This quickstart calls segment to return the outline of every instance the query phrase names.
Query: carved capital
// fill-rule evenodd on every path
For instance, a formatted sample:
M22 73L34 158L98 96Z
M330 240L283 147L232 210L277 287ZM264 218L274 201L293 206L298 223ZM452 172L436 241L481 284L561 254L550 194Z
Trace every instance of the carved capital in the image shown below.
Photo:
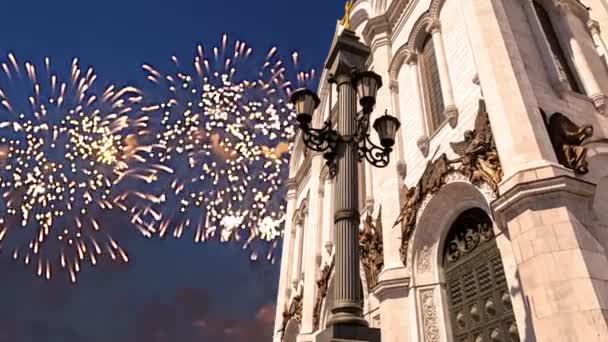
M600 33L600 26L598 21L590 19L592 20L587 21L587 25L589 32L593 35L599 35Z
M606 106L608 102L608 97L605 95L601 93L596 93L598 94L591 95L590 97L593 101L594 106L601 114L605 114Z
M445 108L444 114L448 122L452 128L456 127L457 125L459 113L458 108L454 105L450 105Z
M426 28L426 30L427 32L433 34L442 32L441 31L441 24L439 20L438 19L434 19L429 22Z
M423 156L428 156L429 150L429 145L430 141L428 137L429 136L424 135L422 136L421 136L417 139L416 143Z
M589 19L589 15L588 8L581 3L580 1L576 0L553 0L553 5L557 8L560 15L565 16L572 14L580 18L585 24Z
M476 74L475 75L472 79L472 83L478 86L480 85L480 81L479 76L480 75Z
M573 8L569 2L570 1L560 0L553 0L553 3L554 5L558 10L560 14L560 15L564 16L571 12Z
M391 80L389 84L389 90L394 93L398 94L399 92L399 83L395 80Z
M416 52L412 51L408 51L408 53L405 59L405 63L409 66L412 66L418 63L418 55Z

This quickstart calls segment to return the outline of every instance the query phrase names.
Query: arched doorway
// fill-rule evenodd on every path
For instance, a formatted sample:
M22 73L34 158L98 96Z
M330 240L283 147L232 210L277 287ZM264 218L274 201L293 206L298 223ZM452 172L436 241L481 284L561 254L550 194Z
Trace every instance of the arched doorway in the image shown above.
M492 221L484 211L478 208L463 211L453 224L447 236L443 256L443 264L446 275L446 292L454 342L512 342L519 341L519 337L500 253L495 240Z

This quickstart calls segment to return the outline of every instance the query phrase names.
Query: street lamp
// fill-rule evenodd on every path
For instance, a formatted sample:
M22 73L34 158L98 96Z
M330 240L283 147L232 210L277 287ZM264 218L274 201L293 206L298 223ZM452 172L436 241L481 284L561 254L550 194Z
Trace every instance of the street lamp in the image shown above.
M396 133L401 125L398 119L390 115L385 110L385 115L376 119L373 126L378 135L381 146L376 145L370 138L369 129L369 119L376 101L377 91L382 87L382 81L379 75L371 71L353 72L354 85L362 110L356 116L356 135L349 137L341 135L334 129L329 118L319 130L311 127L312 117L320 102L317 94L306 88L300 88L292 93L291 102L296 110L299 126L303 133L303 141L308 148L317 152L322 152L330 172L330 178L336 177L337 171L338 148L340 144L355 143L359 161L365 159L376 167L386 167L390 161L389 156L395 141Z
M389 157L395 142L396 134L400 126L399 120L387 113L374 121L373 127L377 133L380 145L373 142L369 134L370 116L376 103L377 92L382 86L382 77L371 71L365 70L365 63L370 54L370 49L359 41L358 37L351 30L344 30L332 47L326 65L330 75L329 83L336 85L338 96L338 116L334 126L329 118L320 129L311 127L313 114L320 102L318 97L313 91L303 88L293 92L291 99L297 113L297 119L304 143L309 149L322 153L330 172L330 177L336 177L334 224L335 267L334 302L331 311L333 315L327 324L327 329L319 334L316 341L334 341L338 339L347 339L351 341L380 341L379 330L368 328L368 323L363 317L360 276L358 235L360 216L358 209L358 162L365 160L377 167L386 167L389 163ZM361 109L357 113L357 98Z

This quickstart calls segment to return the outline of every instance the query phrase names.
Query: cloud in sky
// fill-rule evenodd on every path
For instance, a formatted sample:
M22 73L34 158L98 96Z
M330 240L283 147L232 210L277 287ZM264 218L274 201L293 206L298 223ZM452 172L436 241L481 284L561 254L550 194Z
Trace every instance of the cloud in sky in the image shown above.
M271 340L275 311L274 304L264 304L248 317L236 318L236 314L226 311L222 311L221 308L211 311L211 306L221 306L221 298L212 299L208 292L204 289L190 289L177 289L174 303L158 303L152 302L144 304L140 309L139 316L135 328L136 342L173 342L177 341L190 342L216 341L221 342L265 342Z

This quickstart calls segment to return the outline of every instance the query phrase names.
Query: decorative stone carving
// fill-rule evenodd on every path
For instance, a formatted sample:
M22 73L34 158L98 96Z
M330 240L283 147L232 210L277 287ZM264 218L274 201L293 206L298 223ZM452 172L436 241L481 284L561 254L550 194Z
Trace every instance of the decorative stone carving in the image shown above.
M332 257L331 263L329 265L325 265L321 270L321 274L317 281L317 290L313 312L313 330L318 330L319 328L320 318L323 301L327 295L330 277L334 268L335 261Z
M474 130L465 132L465 140L457 143L451 143L451 147L461 157L455 160L448 160L446 154L442 154L433 162L434 157L430 159L419 181L415 187L409 189L404 185L400 193L401 203L401 211L393 226L401 225L402 234L402 243L400 251L402 261L407 267L407 252L410 239L420 214L432 197L437 192L450 181L459 180L463 177L479 188L488 198L497 196L498 190L498 185L502 178L502 170L490 128L489 119L486 110L485 102L482 98L479 102L479 107ZM485 191L488 186L491 190L492 196ZM454 164L460 164L457 169L452 168Z
M290 320L294 319L300 323L301 323L302 319L303 301L303 286L297 286L295 295L292 298L289 304L285 309L283 313L283 319L281 329L278 331L281 335L281 340L283 340L284 334L288 324Z
M380 206L375 223L373 221L371 215L367 214L362 229L359 234L359 243L361 259L367 282L367 286L370 291L378 282L378 277L384 265L382 233L381 210Z
M450 143L452 150L461 157L451 162L452 163L461 162L458 170L468 177L471 182L478 186L485 182L490 185L495 192L498 192L498 185L502 179L502 170L495 145L484 100L480 100L474 130L467 130L464 134L465 140L457 143Z
M579 126L562 113L554 113L548 121L547 126L548 132L559 163L564 166L572 170L577 174L584 174L588 173L588 164L586 160L587 148L582 146L586 139L593 135L593 127L590 125ZM545 117L545 112L540 111Z
M482 222L484 223L479 223L475 226L469 227L453 235L446 243L446 255L448 262L452 263L471 252L481 243L492 240L494 236L493 228L491 222Z
M418 272L421 273L429 273L431 270L431 260L432 254L431 256L432 248L427 245L425 245L420 251L418 255Z
M414 188L409 189L404 185L402 192L404 194L400 214L394 225L401 224L402 236L402 244L400 251L402 262L406 265L407 251L409 241L417 220L417 214L423 199L427 194L436 192L444 185L444 177L451 169L445 154L442 154L435 162L429 161L425 170L418 184Z
M440 336L438 324L438 317L434 300L433 289L430 290L425 290L421 291L421 298L423 319L424 335L424 342L440 342Z

